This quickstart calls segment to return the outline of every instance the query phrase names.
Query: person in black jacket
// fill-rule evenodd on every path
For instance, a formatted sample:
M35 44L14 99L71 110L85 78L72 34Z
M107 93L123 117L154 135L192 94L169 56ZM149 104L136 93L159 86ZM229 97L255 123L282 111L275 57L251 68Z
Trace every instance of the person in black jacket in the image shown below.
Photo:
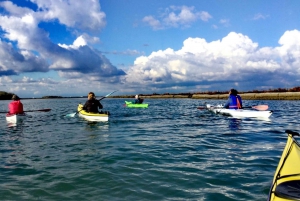
M98 108L100 109L104 108L103 107L99 100L97 100L94 93L93 92L89 92L88 97L88 99L85 104L83 108L86 112L95 113L99 113Z
M137 96L136 94L134 102L132 103L137 104L142 104L143 103L143 99L140 98L138 94Z

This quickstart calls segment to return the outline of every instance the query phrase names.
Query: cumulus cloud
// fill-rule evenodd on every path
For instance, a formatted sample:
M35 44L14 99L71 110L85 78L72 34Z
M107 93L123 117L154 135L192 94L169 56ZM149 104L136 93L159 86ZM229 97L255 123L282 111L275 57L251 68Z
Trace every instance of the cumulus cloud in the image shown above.
M0 76L7 75L15 75L24 72L46 72L50 70L65 72L64 74L71 73L68 77L72 77L72 72L78 72L82 74L90 74L94 76L102 77L106 76L111 77L125 75L124 71L119 69L111 64L109 60L97 50L89 45L99 42L99 38L90 35L84 32L77 37L72 44L56 44L51 41L49 37L49 33L39 27L40 22L53 22L57 21L62 24L73 29L73 31L79 33L83 31L97 32L106 25L105 15L100 9L99 1L90 0L84 1L70 1L64 0L60 1L50 0L30 0L37 6L36 10L20 7L9 1L0 2L0 7L4 8L7 12L0 15L0 27L4 32L3 36L5 40L0 40Z
M72 1L64 0L60 1L54 0L30 0L38 6L38 10L37 15L41 20L51 21L57 19L60 23L65 25L69 27L75 27L84 30L88 30L95 31L100 29L104 27L106 23L105 18L106 16L104 12L100 11L100 6L99 1L92 0L82 1Z
M148 56L141 56L136 59L133 66L127 72L125 82L130 83L135 85L140 84L147 86L157 88L170 89L177 87L193 85L194 89L198 85L209 85L212 89L216 83L224 83L223 87L227 86L229 87L237 84L246 88L252 89L256 87L267 86L281 86L291 80L300 75L300 32L294 29L283 34L279 41L279 46L274 48L266 47L261 48L247 36L239 33L232 32L220 40L208 42L202 38L189 38L184 41L182 48L178 50L174 50L170 48L153 52ZM218 89L223 88L218 85Z
M157 18L151 15L143 17L143 22L150 26L155 30L168 28L173 27L187 27L192 26L190 25L198 20L204 21L208 21L212 17L208 12L204 11L196 11L194 7L182 6L171 6L166 9L164 13Z

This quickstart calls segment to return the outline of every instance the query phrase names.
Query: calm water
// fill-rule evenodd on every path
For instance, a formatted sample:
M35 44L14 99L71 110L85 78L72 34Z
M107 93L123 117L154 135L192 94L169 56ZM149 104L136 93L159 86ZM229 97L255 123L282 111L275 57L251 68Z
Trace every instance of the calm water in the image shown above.
M51 108L51 112L30 112L26 121L22 125L11 126L6 123L5 114L1 114L0 153L0 190L1 200L141 200L198 200L203 201L226 200L266 200L276 167L287 138L284 130L288 129L299 131L299 112L300 101L244 101L244 105L268 104L270 108L274 113L269 120L235 119L216 115L204 110L196 110L197 106L203 106L206 101L216 105L225 101L210 100L172 99L144 100L151 105L148 109L124 107L124 99L106 99L101 101L105 110L111 111L110 122L90 123L77 116L72 118L64 115L75 112L79 102L84 103L84 99L23 100L24 110ZM6 111L9 101L0 101L0 111Z

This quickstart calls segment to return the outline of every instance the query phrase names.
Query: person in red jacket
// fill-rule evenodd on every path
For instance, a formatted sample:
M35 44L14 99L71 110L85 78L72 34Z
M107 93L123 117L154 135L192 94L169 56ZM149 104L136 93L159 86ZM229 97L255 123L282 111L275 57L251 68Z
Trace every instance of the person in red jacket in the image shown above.
M9 103L8 108L9 106L9 113L12 114L20 114L24 113L23 109L23 105L20 100L20 99L17 95L13 95L12 98L13 101Z

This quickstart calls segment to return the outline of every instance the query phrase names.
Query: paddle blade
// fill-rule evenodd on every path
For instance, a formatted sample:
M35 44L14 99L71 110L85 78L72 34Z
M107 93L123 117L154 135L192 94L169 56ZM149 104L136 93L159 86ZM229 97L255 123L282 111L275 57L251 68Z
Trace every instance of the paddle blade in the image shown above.
M258 110L263 111L268 110L268 105L258 105L256 106L252 106L252 108Z
M66 117L76 117L74 116L78 113L70 113L72 114L67 114Z

